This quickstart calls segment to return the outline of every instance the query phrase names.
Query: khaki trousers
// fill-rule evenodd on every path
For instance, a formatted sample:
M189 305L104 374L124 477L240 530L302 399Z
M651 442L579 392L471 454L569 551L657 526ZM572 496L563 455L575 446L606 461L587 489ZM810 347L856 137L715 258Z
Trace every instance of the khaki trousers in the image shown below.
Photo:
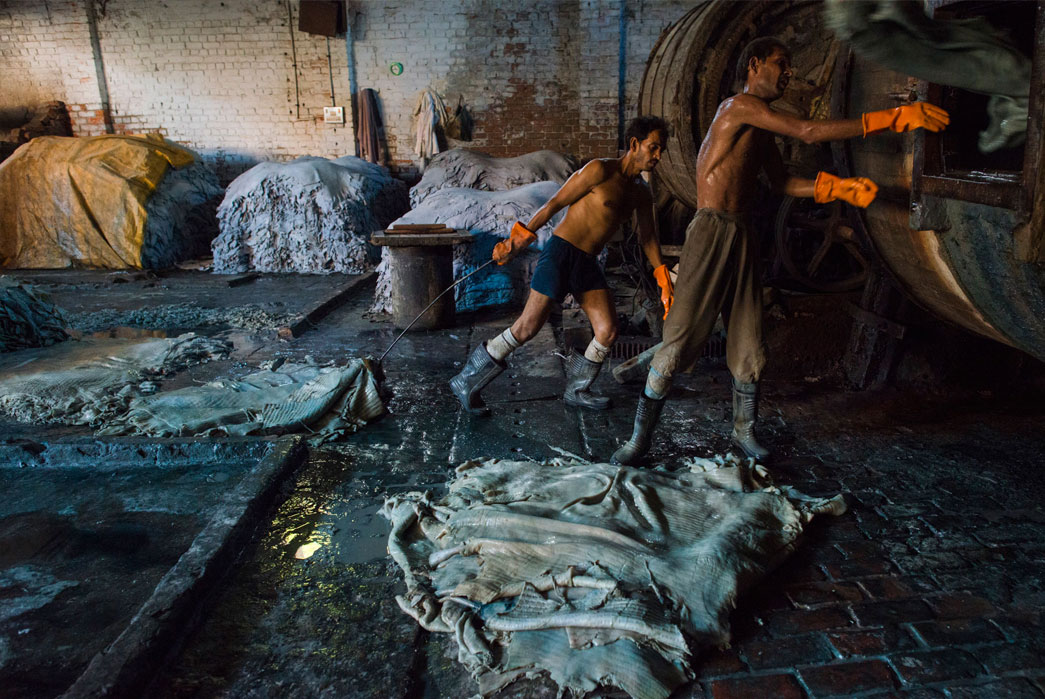
M662 347L654 356L650 367L669 380L678 370L686 370L698 359L713 328L718 314L722 312L727 334L727 365L734 378L745 383L756 382L766 361L762 333L762 287L759 272L759 242L744 216L705 208L697 211L687 230L674 291L674 301L664 325Z

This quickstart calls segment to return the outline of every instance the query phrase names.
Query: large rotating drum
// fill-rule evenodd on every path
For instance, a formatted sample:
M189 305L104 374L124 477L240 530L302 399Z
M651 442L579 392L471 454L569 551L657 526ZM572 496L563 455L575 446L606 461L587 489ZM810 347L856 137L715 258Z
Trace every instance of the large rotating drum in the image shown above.
M878 200L857 220L877 253L913 299L942 319L1045 360L1045 266L1042 252L1045 221L1045 186L1038 183L1041 142L1042 83L1040 76L1032 94L1032 115L1024 180L1030 180L1018 196L983 196L988 186L950 190L927 186L942 178L921 178L924 153L940 146L921 134L888 134L834 145L825 163L823 147L784 143L784 159L792 170L807 176L817 169L868 176L882 187ZM891 107L917 98L935 98L934 87L860 59L833 38L821 19L819 2L729 2L714 0L698 5L664 32L650 54L640 91L639 113L661 116L671 124L675 135L657 170L657 179L675 198L696 209L695 163L700 143L721 100L734 92L734 65L744 44L759 35L775 35L793 48L796 74L786 94L773 107L813 118L857 116L864 111ZM1036 46L1034 60L1038 77L1045 50Z

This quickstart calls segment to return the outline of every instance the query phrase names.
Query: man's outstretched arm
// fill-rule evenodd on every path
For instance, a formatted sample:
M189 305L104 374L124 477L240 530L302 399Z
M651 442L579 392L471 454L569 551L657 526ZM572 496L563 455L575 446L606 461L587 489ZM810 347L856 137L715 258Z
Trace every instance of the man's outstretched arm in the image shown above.
M876 196L879 187L871 180L863 177L841 178L826 172L820 172L815 180L790 175L786 170L779 152L772 142L767 145L764 157L764 169L772 187L779 192L795 197L811 197L819 203L841 200L864 209L871 204Z
M786 169L779 151L772 139L768 139L763 158L763 167L772 188L776 191L794 197L805 198L814 197L814 180L798 177L790 174Z
M943 130L949 123L949 115L945 110L930 104L921 102L864 114L858 119L824 120L811 120L772 110L765 101L751 95L736 95L724 104L728 110L728 118L738 124L745 124L810 143L845 139L868 135L887 130L903 133L918 128L934 131Z

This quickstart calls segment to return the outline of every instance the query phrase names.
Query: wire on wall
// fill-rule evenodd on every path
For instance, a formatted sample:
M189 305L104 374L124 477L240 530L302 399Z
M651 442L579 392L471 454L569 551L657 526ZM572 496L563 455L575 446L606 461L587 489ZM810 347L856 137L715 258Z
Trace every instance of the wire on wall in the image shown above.
M330 36L326 37L326 42L328 65L328 71L330 87L330 92L331 106L336 106L334 83L332 69L332 65L330 43Z
M288 28L290 33L290 37L292 52L292 66L294 74L295 101L296 105L296 118L301 119L300 108L300 95L298 75L298 68L296 54L296 46L294 34L294 25L291 4L290 0L286 0L286 4L288 17Z

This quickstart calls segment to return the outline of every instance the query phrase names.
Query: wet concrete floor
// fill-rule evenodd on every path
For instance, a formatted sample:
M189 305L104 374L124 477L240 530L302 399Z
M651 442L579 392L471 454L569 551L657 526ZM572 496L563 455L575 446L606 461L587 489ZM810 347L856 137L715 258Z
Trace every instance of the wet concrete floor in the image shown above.
M1045 514L1040 468L1044 444L1042 395L1017 391L932 393L895 389L847 393L829 381L807 382L773 378L772 363L764 384L762 435L777 456L771 468L777 480L818 496L845 492L852 511L844 517L813 524L799 553L742 599L733 617L734 643L730 649L704 652L698 660L699 677L679 697L782 697L801 696L1016 697L1045 695L1045 647L1041 613L1045 598ZM376 513L385 496L405 490L441 490L457 464L476 457L544 458L565 452L604 461L629 433L638 386L617 386L606 373L596 387L616 400L607 413L589 413L567 408L557 399L563 382L556 331L550 327L512 357L511 368L485 391L494 416L478 420L461 411L445 386L474 345L502 330L511 316L465 318L459 328L407 335L384 361L390 414L341 442L313 450L283 502L219 590L200 625L147 691L156 697L466 697L477 692L449 638L421 631L394 603L404 584L384 549L387 527ZM231 360L200 370L206 374L243 371L272 357L336 360L382 352L397 332L388 324L363 318L370 299L363 293L291 343L260 333L238 335L243 347ZM678 383L655 439L650 462L668 464L680 457L728 450L729 375L721 364L705 363ZM545 679L519 681L500 693L504 697L553 697L556 691ZM76 615L65 615L65 623L79 627ZM44 687L28 696L54 696Z
M116 638L205 524L210 512L251 468L251 461L176 459L176 448L159 463L147 461L143 453L137 460L87 459L55 468L38 465L33 458L0 466L4 492L0 506L0 697L47 697L59 695L72 684L94 656ZM257 457L253 449L241 448L242 457Z
M1039 610L1045 598L1045 512L1038 475L1044 440L1040 402L965 395L961 401L894 390L851 394L826 385L766 380L763 434L779 456L773 470L778 479L817 496L846 492L853 511L842 519L816 524L799 555L744 599L735 615L736 641L732 650L705 654L698 681L678 696L820 696L876 693L942 696L1038 695L1043 677ZM406 490L441 490L457 463L490 456L544 459L565 452L604 461L629 432L637 386L622 387L603 377L598 386L617 401L613 410L598 414L568 409L558 400L562 376L552 327L513 356L511 368L485 391L494 413L491 419L474 419L460 410L444 386L476 342L496 334L511 318L475 320L467 327L408 336L385 361L391 414L341 444L314 452L295 489L220 599L212 615L155 687L160 697L225 696L464 697L476 692L449 639L419 630L393 603L403 586L382 545L388 529L374 514L385 496ZM664 416L650 461L669 464L681 455L707 455L728 450L729 376L722 365L708 364L680 383ZM359 326L357 306L333 316L328 328L300 339L318 357L344 343L344 353L379 351L391 336L386 326ZM500 696L555 697L547 680L519 681ZM1024 657L1023 663L995 664L990 658L1008 653Z

